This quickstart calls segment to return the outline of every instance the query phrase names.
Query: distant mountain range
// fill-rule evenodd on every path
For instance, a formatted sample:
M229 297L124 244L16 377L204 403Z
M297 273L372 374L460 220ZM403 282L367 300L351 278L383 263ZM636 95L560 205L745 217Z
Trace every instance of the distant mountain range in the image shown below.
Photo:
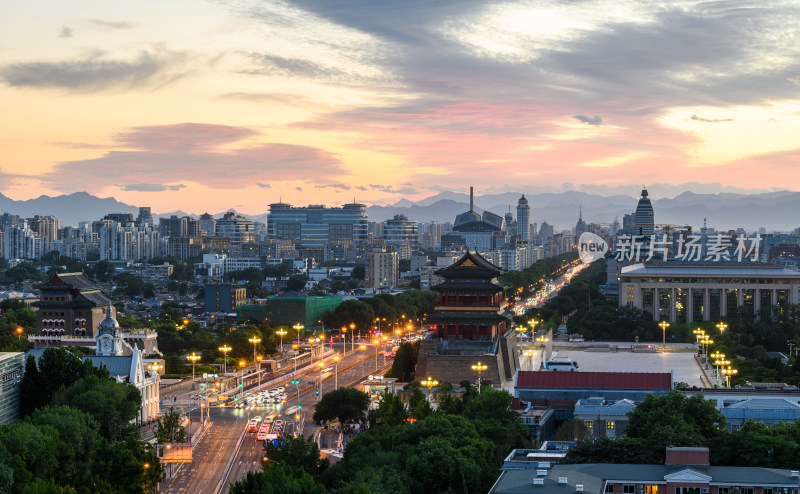
M734 193L702 193L684 192L672 198L652 199L656 223L701 226L706 218L709 226L724 230L740 227L751 229L764 227L768 230L792 230L800 225L800 192L778 191L754 194ZM623 215L634 211L639 198L622 195L602 195L576 191L525 195L532 209L531 220L541 224L544 220L555 226L557 231L574 227L581 211L585 222L612 223L617 217L621 223ZM138 213L138 208L111 198L99 198L83 191L71 194L52 197L44 195L34 199L17 201L0 194L0 211L31 218L35 214L56 216L66 225L76 225L83 220L97 220L107 213ZM416 202L403 199L389 206L372 205L367 208L370 221L384 221L402 213L412 220L441 223L454 221L456 215L469 210L469 195L464 193L444 192ZM504 193L475 196L475 206L478 211L489 210L501 216L510 210L516 218L516 206L521 193ZM255 221L266 222L267 214L249 216ZM182 216L190 213L175 211L156 215L160 217L176 214Z

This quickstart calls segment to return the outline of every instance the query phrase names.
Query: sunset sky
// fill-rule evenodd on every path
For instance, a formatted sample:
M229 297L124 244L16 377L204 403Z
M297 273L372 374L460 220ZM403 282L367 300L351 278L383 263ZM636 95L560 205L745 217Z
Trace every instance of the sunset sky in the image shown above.
M265 213L269 202L341 204L350 201L386 204L474 186L482 193L515 191L533 193L575 187L632 185L630 195L637 195L642 184L712 183L744 190L800 189L800 4L796 1L718 1L566 0L522 2L408 0L403 2L374 0L220 1L183 0L120 2L104 0L4 2L0 22L0 192L16 200L81 191L163 211L217 211L232 208L251 214Z

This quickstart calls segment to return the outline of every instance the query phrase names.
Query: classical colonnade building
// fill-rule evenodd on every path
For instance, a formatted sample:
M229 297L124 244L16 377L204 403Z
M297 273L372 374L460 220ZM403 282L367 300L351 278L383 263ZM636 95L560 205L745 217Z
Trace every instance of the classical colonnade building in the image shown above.
M654 320L686 323L717 320L734 314L739 307L744 307L756 314L763 307L781 304L797 304L800 291L800 272L766 264L720 263L641 263L623 267L619 275L619 305L636 307L652 313Z

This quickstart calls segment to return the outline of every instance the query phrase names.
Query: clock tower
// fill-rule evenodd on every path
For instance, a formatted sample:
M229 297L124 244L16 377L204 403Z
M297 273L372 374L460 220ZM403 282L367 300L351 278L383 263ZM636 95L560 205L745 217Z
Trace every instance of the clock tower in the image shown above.
M96 350L96 355L101 356L123 356L122 335L117 321L113 316L113 309L109 301L106 311L106 318L100 322L97 333L95 337L97 343Z

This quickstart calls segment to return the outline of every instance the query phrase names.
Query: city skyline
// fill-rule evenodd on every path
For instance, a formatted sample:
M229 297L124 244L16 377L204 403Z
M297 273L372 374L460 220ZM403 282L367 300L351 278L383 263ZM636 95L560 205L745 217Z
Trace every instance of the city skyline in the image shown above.
M253 215L279 199L292 204L394 203L403 198L418 200L442 190L462 191L475 182L485 193L627 188L634 197L641 185L695 183L718 191L787 189L800 157L795 136L800 126L800 67L797 35L784 29L800 19L800 8L791 2L741 3L587 1L583 2L451 2L365 5L309 1L224 3L185 0L168 4L145 2L123 8L102 2L18 4L0 22L0 94L9 115L2 120L4 161L0 165L4 194L17 199L82 191L164 211L240 210Z

